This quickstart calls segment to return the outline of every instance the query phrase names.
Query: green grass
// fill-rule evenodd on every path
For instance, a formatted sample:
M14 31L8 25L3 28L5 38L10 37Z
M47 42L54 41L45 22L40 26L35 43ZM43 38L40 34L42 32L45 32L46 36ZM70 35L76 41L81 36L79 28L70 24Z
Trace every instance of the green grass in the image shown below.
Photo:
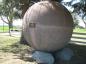
M0 32L8 32L9 31L9 27L7 26L2 27L4 26L0 26ZM13 29L16 30L17 29L14 25Z
M0 44L2 47L5 46L11 45L18 41L20 39L16 37L4 36L0 36L0 43L2 44Z
M2 50L6 48L6 49L10 48L10 46L14 44L19 41L19 38L17 37L3 36L0 36L0 50ZM11 48L11 49L12 49L13 48Z
M86 28L76 28L72 31L75 32L82 33L86 33Z
M9 29L9 27L7 26L2 27L4 26L0 26L0 32L1 32L5 31L6 33ZM5 30L3 30L3 29L4 29Z
M28 46L19 44L19 42L20 38L18 37L14 37L7 35L9 36L5 35L1 36L0 34L0 51L5 52L11 52L16 53L20 53L22 58L24 58L24 55L29 52L27 50L29 49L30 51L30 47ZM85 61L86 57L86 46L84 45L83 47L83 45L69 44L68 47L72 49L74 52L75 56L74 56L72 61L70 62L73 62L69 64L80 64L77 62L81 62L81 64L85 64L86 63L82 63ZM78 28L79 29L74 29L74 32L85 33L86 33L86 29L82 29ZM82 37L86 37L86 36L82 36ZM72 35L75 36L76 36L76 35ZM81 37L80 35L79 37ZM77 35L77 36L78 36L79 35ZM25 57L25 59L26 59L26 58Z
M27 60L25 57L25 53L26 55L29 51L30 50L32 49L28 46L27 45L23 45L19 43L20 37L15 37L17 36L13 37L8 35L1 35L0 33L0 52L3 53L10 53L19 54L19 58L21 58L23 60ZM29 50L28 51L28 49L29 49ZM3 55L3 54L2 53L2 55Z
M9 52L18 53L26 49L27 49L28 46L20 44L19 42L20 38L18 37L14 37L7 35L9 36L5 35L1 36L0 34L0 51L7 52Z

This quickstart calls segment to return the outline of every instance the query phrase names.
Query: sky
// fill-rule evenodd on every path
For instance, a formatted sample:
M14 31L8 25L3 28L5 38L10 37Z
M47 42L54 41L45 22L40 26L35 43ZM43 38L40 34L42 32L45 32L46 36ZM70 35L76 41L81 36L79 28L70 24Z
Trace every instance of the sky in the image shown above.
M3 1L1 0L0 0L1 3Z
M72 0L63 0L63 2L70 2ZM75 0L75 3L81 1L79 0Z
M68 2L72 0L70 0L63 0L63 2Z
M20 26L21 28L22 24L22 19L14 19L13 21L13 25L16 26ZM6 26L8 26L8 24L4 23L1 19L0 17L0 26L3 26L3 24ZM5 17L4 20L6 20L7 21Z

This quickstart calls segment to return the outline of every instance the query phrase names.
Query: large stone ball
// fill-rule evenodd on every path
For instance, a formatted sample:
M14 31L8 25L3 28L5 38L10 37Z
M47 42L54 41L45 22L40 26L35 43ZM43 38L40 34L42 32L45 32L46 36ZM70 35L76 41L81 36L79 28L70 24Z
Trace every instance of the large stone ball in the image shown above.
M72 34L73 28L73 20L71 15L67 9L65 7L58 3L50 1L43 1L39 2L30 7L25 14L23 20L23 31L24 37L26 40L31 46L32 47L36 50L47 51L51 51L49 52L55 51L64 47L68 42L69 41Z

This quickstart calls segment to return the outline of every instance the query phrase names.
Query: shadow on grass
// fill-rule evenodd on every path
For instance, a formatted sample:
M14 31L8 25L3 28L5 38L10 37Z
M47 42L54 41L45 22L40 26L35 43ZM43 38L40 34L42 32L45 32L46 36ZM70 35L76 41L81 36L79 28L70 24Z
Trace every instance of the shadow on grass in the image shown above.
M69 44L67 47L71 48L74 52L75 55L74 56L70 62L70 64L86 64L86 45L79 45L73 44Z
M11 45L8 45L4 47L3 46L0 50L4 52L7 52L18 53L21 51L24 51L22 50L26 49L27 46L25 46L18 43L20 42L17 42Z
M5 52L3 53L7 52L11 53L18 54L18 57L23 60L26 61L32 62L35 61L31 58L32 50L34 50L30 47L26 45L21 44L18 42L17 42L13 44L5 47L0 48L0 51Z
M75 43L86 44L86 33L80 33L74 32L71 39L71 43Z
M70 62L70 64L86 64L86 33L80 33L74 32L72 38L74 39L72 40L71 40L69 45L67 47L71 48L74 52L75 55L74 56Z
M35 60L31 59L32 49L33 51L33 49L26 45L23 45L18 42L15 43L6 47L4 47L1 49L0 50L2 50L4 52L10 52L15 54L19 54L19 58L25 61L33 62ZM86 61L86 46L73 44L69 44L67 47L71 48L74 52L75 55L74 56L70 62L68 63L71 64L85 64L86 63L85 59Z

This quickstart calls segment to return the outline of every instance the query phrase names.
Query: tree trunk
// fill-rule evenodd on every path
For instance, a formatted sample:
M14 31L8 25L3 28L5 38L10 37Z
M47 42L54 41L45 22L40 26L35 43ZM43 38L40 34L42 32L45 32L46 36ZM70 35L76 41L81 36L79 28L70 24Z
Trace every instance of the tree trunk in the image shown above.
M9 17L8 21L9 23L8 22L9 30L9 34L11 37L11 29L13 29L13 17Z
M3 33L4 31L4 21L3 23Z
M26 40L25 39L23 33L23 31L22 31L20 40L20 44L29 45L30 46Z
M29 1L27 0L20 0L21 7L22 11L22 16L21 14L22 18L29 7L30 1L30 0Z
M5 21L3 17L1 15L1 19L4 23L9 24L9 23Z
M21 14L22 19L24 15L28 8L29 8L30 0L29 1L27 0L20 0L21 7L22 11L22 16ZM28 43L25 39L23 33L23 29L22 31L20 41L21 44L24 44L28 45Z
M9 35L11 36L10 25L9 26Z

